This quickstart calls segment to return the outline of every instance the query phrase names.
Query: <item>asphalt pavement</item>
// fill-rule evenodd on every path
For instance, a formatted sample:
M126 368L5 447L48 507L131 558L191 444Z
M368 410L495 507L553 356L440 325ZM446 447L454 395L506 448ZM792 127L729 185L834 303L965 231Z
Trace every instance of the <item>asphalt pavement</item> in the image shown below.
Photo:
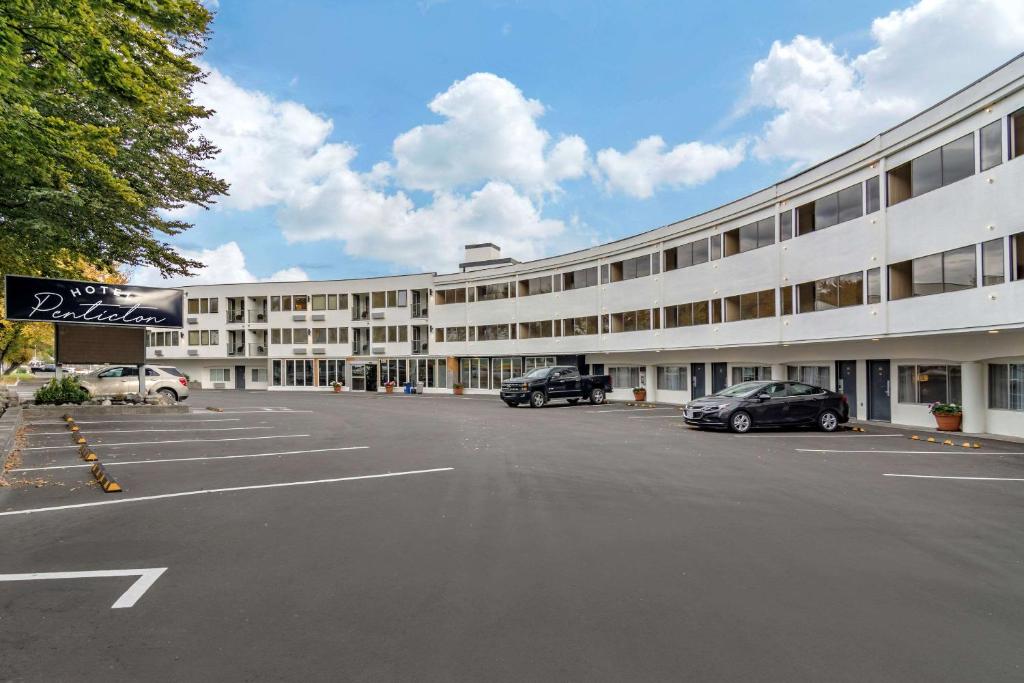
M83 418L80 429L125 492L108 495L99 490L59 421L32 424L13 487L0 489L0 680L23 681L328 681L1019 681L1024 675L1024 445L985 441L976 449L910 440L905 432L872 425L864 432L769 431L742 436L688 429L676 408L615 405L510 409L493 397L196 391L191 416Z

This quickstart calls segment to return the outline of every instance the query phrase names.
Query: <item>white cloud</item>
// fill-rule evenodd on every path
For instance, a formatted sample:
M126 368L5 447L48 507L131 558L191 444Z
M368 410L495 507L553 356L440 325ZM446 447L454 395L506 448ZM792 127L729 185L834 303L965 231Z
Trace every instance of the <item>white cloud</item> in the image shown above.
M277 271L267 278L257 278L248 270L244 253L236 242L232 241L210 249L194 250L178 250L184 257L202 262L204 266L196 271L195 275L188 277L174 277L166 279L161 276L158 269L151 267L138 268L128 273L129 280L132 284L156 286L177 286L184 285L266 281L285 281L308 280L308 276L301 268L293 267Z
M763 159L787 159L799 166L816 162L859 143L927 107L1009 59L1024 49L1024 4L1019 0L923 0L911 7L874 20L870 31L876 45L865 53L851 57L836 52L835 48L819 39L799 35L788 43L774 42L767 57L755 63L751 74L748 106L762 106L778 111L766 124L755 146L755 154Z
M581 137L573 136L564 138L548 151L551 135L536 125L545 108L538 100L526 98L516 86L504 78L488 73L473 73L430 101L430 110L446 119L443 123L418 126L398 136L392 145L396 163L395 174L399 183L408 188L432 191L449 190L493 180L504 181L532 192L555 190L559 181L582 177L587 169L587 146Z
M603 149L597 153L597 165L604 174L606 188L610 191L620 191L636 198L650 198L657 189L690 187L707 182L719 173L737 166L744 160L746 143L741 141L731 147L693 142L679 144L667 152L665 140L656 135L639 140L631 150L624 154L614 149Z

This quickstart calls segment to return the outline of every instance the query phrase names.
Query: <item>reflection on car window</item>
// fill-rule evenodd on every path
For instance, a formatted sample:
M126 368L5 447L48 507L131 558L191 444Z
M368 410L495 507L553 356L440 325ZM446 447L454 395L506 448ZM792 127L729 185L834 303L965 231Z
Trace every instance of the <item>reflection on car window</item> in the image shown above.
M102 378L118 378L122 376L123 367L117 367L101 372L98 376Z
M786 395L786 385L782 384L773 384L768 387L765 391L772 397L781 397Z
M747 397L762 389L766 386L764 382L744 382L727 388L715 394L716 396L731 397Z
M543 368L537 368L527 373L526 377L530 379L537 379L547 377L553 368L549 367L545 367Z
M789 386L789 390L788 392L790 396L804 396L816 394L821 392L820 388L800 383L794 383Z

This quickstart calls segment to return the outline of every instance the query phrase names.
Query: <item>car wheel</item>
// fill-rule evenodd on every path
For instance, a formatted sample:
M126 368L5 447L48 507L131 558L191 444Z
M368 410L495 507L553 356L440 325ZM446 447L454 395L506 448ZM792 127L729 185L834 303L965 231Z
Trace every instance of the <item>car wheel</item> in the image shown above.
M831 410L825 410L819 417L817 423L820 430L827 432L833 432L837 430L839 426L839 419L837 414Z
M752 426L752 420L749 414L744 411L738 411L730 417L729 424L730 429L736 433L745 433L749 431Z
M546 397L542 391L533 391L530 396L530 406L533 408L538 408L543 407L546 402Z
M579 401L581 399L575 398L571 398L566 400L571 405L576 405Z
M175 391L171 389L165 387L158 390L157 393L166 397L172 400L177 401L177 395Z
M590 403L594 405L603 404L605 401L605 393L603 389L599 388L594 388L591 392L589 397Z
M514 401L505 401L506 405L511 408L515 408L518 406L518 402Z

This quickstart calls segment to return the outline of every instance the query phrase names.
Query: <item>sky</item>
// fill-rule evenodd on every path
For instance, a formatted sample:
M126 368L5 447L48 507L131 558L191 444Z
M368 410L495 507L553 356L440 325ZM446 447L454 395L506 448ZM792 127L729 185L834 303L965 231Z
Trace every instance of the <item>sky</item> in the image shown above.
M741 2L380 0L374 2L205 0L215 14L209 46L200 63L208 74L194 98L216 112L201 124L201 132L222 149L209 166L232 186L211 210L187 209L181 213L196 227L170 240L175 248L207 265L191 278L163 279L150 267L128 272L137 285L347 278L456 269L466 243L495 242L506 256L527 260L599 244L674 222L749 194L876 135L971 82L1024 51L1024 3L1019 0L923 0L919 2Z

